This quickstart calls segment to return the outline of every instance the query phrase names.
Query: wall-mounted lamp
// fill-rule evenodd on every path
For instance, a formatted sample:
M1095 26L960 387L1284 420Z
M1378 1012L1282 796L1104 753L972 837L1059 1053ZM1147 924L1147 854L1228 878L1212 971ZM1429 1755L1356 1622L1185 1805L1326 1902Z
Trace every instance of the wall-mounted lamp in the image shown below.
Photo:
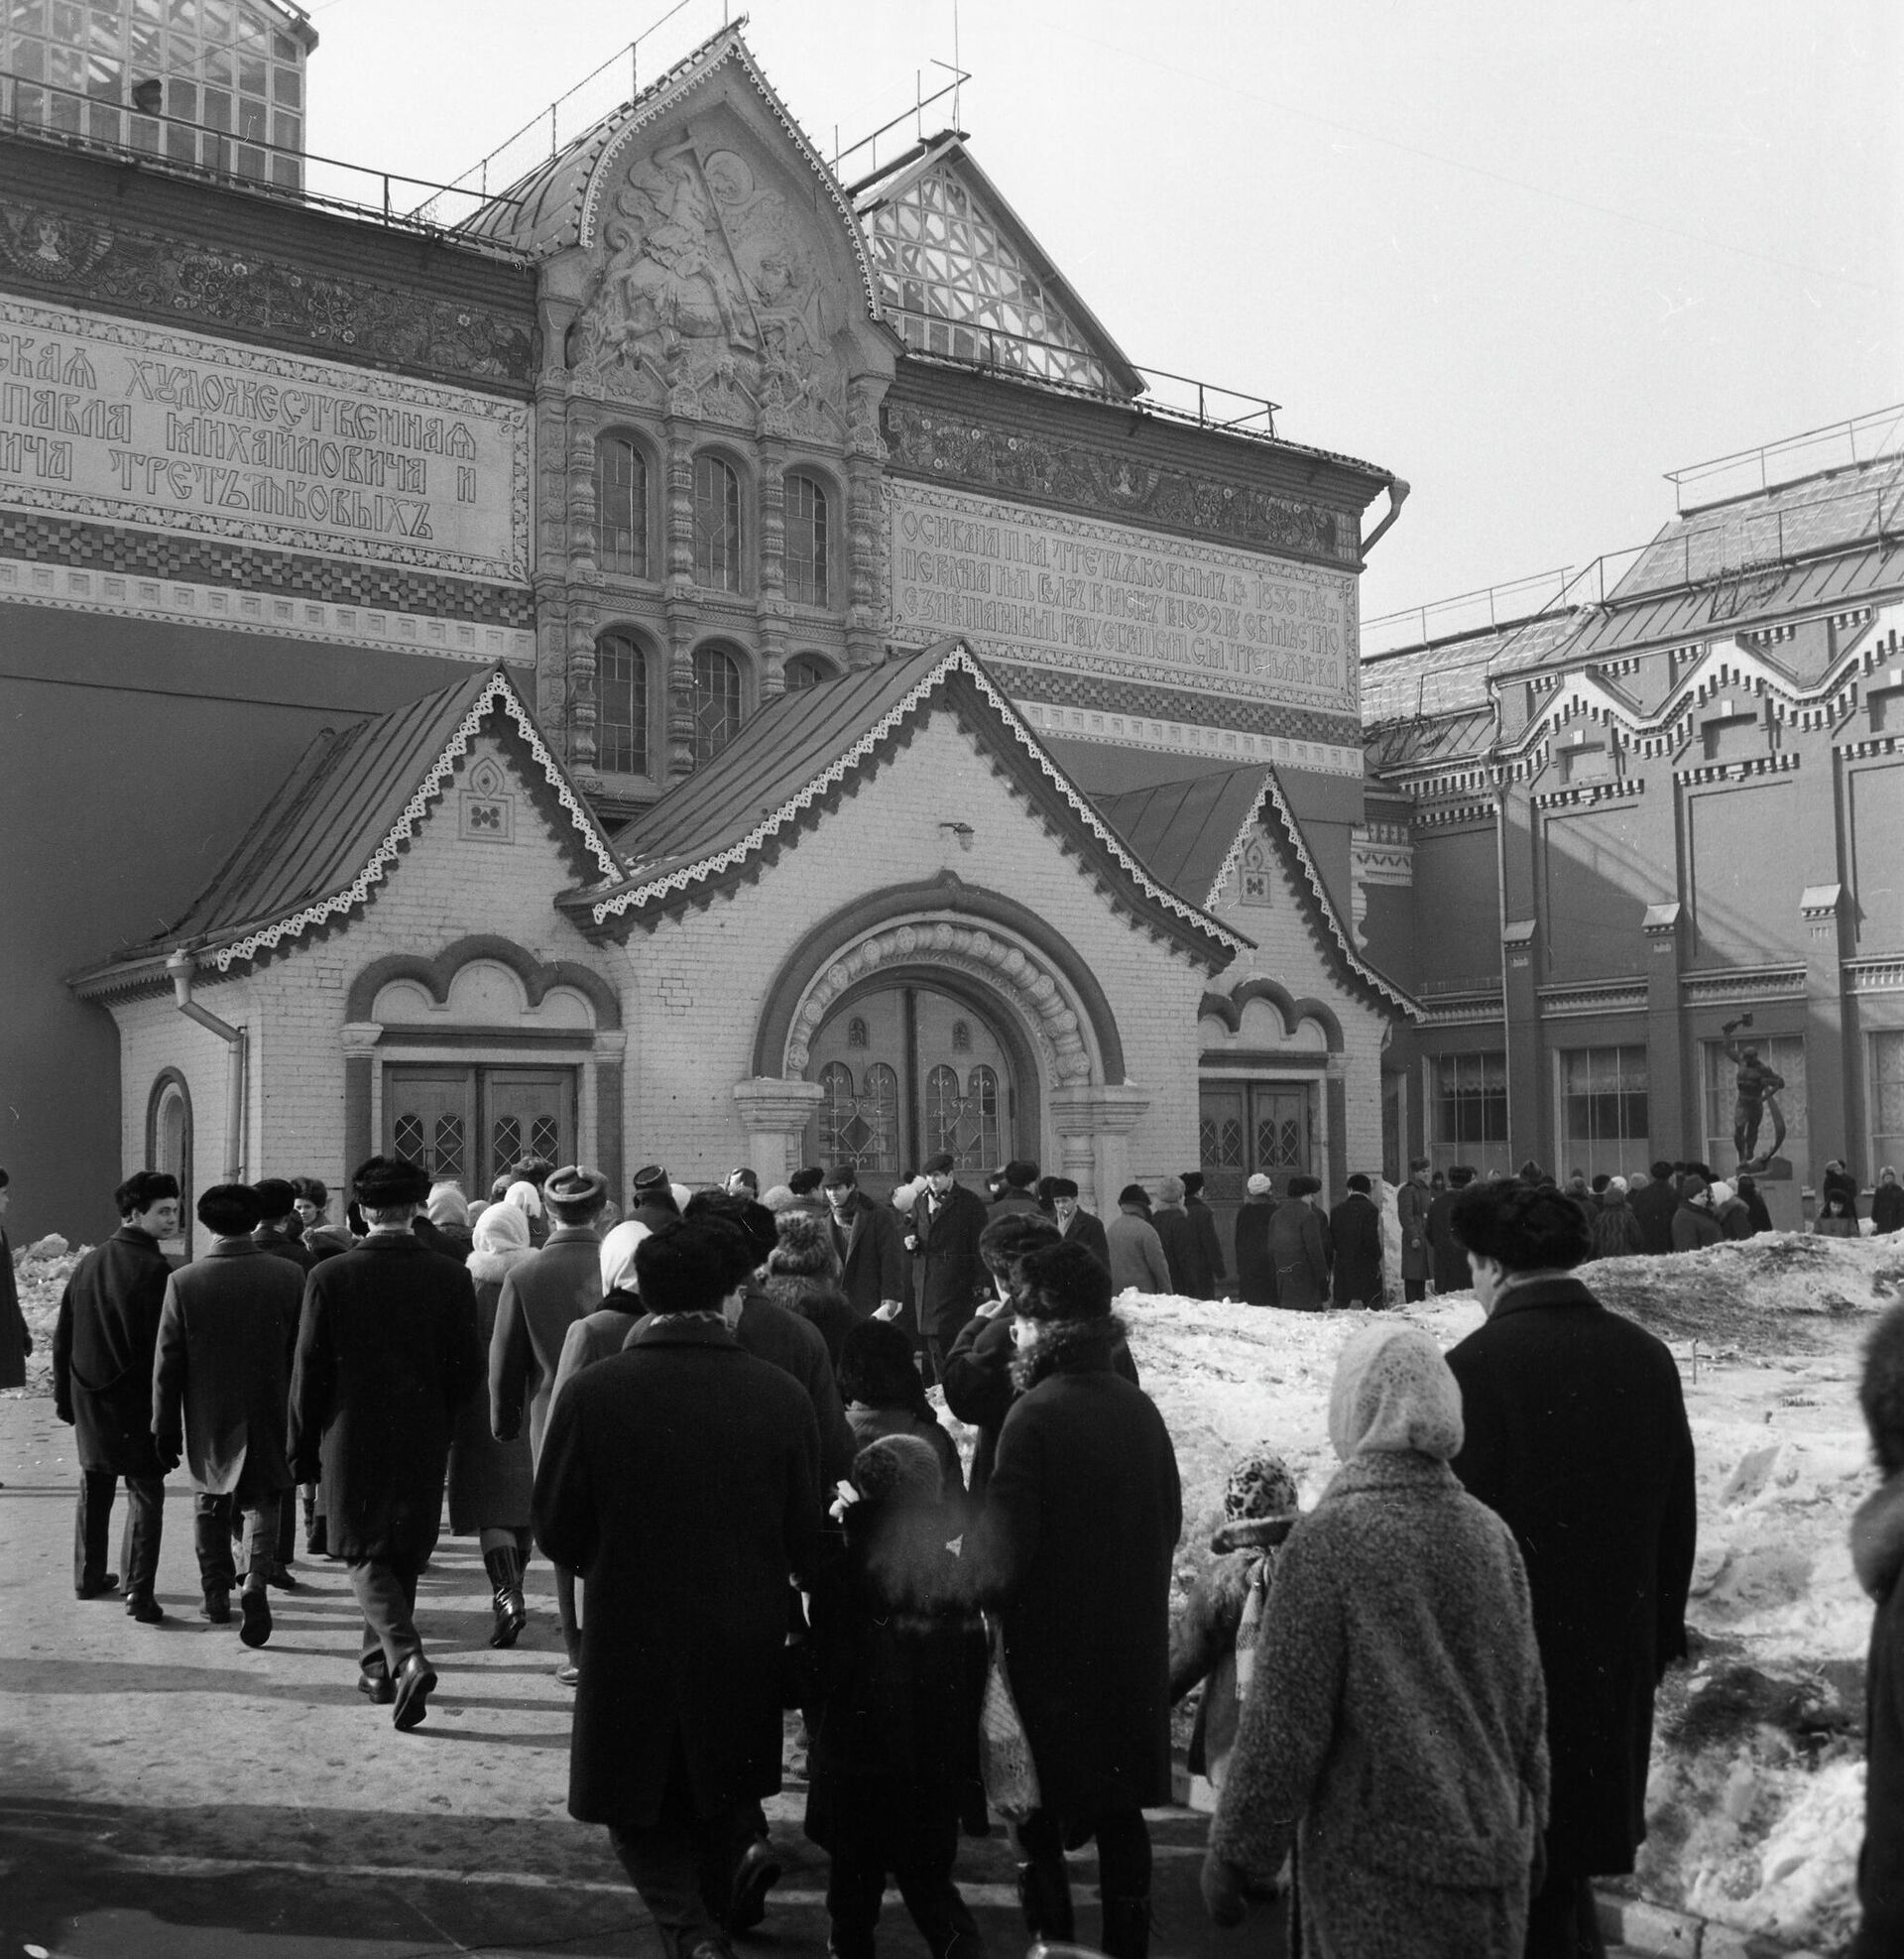
M970 852L976 832L972 825L959 820L941 821L938 826L942 832L949 832L957 841L961 849Z

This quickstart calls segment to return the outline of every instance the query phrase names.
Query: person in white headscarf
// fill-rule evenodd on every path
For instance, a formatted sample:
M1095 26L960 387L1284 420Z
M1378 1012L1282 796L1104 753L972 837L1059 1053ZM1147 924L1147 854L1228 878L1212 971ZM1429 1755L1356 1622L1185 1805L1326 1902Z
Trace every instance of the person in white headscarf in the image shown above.
M1212 1831L1203 1875L1205 1901L1218 1924L1240 1923L1250 1892L1272 1893L1292 1841L1296 1848L1297 1899L1304 1959L1518 1959L1524 1941L1530 1873L1546 1813L1548 1785L1543 1682L1524 1570L1511 1533L1493 1513L1464 1492L1448 1464L1463 1444L1461 1394L1434 1340L1419 1329L1379 1322L1361 1329L1344 1346L1332 1389L1329 1434L1343 1465L1316 1508L1290 1530L1265 1602L1252 1678Z

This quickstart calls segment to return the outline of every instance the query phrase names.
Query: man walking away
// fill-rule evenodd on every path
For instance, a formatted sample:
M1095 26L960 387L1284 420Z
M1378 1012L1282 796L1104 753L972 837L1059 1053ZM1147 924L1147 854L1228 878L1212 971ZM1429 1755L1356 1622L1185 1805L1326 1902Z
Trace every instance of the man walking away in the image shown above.
M1105 1226L1115 1296L1132 1288L1141 1293L1164 1294L1174 1289L1161 1239L1149 1217L1148 1195L1141 1184L1129 1184L1120 1192L1118 1215Z
M378 1156L359 1166L352 1191L370 1230L362 1248L321 1263L306 1280L292 1385L290 1454L298 1480L321 1479L332 1554L345 1562L364 1618L358 1688L376 1704L393 1705L393 1726L407 1731L424 1720L428 1694L437 1684L414 1621L416 1580L437 1539L448 1452L456 1411L484 1377L473 1287L468 1271L426 1250L410 1229L427 1194L430 1180L418 1165Z
M80 1260L62 1294L53 1346L56 1414L74 1428L81 1482L75 1525L74 1584L76 1596L86 1600L117 1589L119 1578L105 1569L111 1507L122 1476L128 1492L128 1517L121 1557L126 1569L126 1612L144 1624L160 1624L166 1616L154 1597L163 1526L164 1474L151 1433L153 1370L161 1316L171 1266L159 1242L177 1234L179 1218L179 1185L171 1174L142 1169L119 1186L114 1197L122 1222L116 1234Z
M261 1248L293 1263L305 1273L319 1261L315 1248L306 1246L293 1228L297 1221L297 1192L291 1180L267 1177L251 1186L261 1206L260 1222L253 1236Z
M237 1575L231 1547L234 1511L243 1515L245 1553L240 1639L250 1648L266 1645L273 1627L266 1584L275 1566L284 1500L294 1486L286 1448L289 1382L304 1286L303 1273L295 1262L277 1255L255 1237L263 1207L254 1186L215 1185L198 1199L195 1213L214 1241L206 1257L172 1274L164 1297L152 1394L152 1426L159 1460L169 1470L184 1457L194 1483L194 1531L205 1619L226 1625Z
M1202 1195L1206 1178L1201 1170L1185 1171L1180 1178L1184 1189L1184 1209L1192 1224L1196 1256L1193 1272L1204 1289L1195 1296L1214 1298L1228 1295L1226 1265L1214 1212Z
M1333 1302L1336 1306L1380 1309L1384 1304L1380 1214L1370 1196L1370 1178L1362 1172L1347 1178L1347 1194L1329 1215L1331 1241L1334 1249Z
M1650 1181L1631 1196L1631 1208L1640 1225L1643 1251L1648 1256L1663 1256L1674 1251L1673 1224L1679 1201L1674 1163L1661 1159L1651 1164Z
M1158 1180L1150 1222L1161 1244L1170 1280L1170 1291L1182 1297L1205 1297L1208 1292L1199 1286L1203 1276L1194 1230L1184 1206L1184 1185L1176 1176L1166 1176Z
M1043 1214L1035 1189L1039 1181L1039 1166L1034 1161L1014 1160L1006 1163L1000 1173L1004 1183L998 1195L988 1208L988 1223L1014 1213Z
M780 1788L780 1684L789 1577L810 1578L822 1516L818 1430L809 1397L784 1371L744 1351L732 1333L756 1257L742 1231L721 1217L691 1218L643 1240L635 1255L638 1286L649 1315L625 1350L572 1376L551 1410L536 1487L536 1536L553 1562L583 1574L589 1602L571 1743L569 1813L608 1826L612 1845L675 1959L732 1959L718 1922L730 1896L735 1814Z

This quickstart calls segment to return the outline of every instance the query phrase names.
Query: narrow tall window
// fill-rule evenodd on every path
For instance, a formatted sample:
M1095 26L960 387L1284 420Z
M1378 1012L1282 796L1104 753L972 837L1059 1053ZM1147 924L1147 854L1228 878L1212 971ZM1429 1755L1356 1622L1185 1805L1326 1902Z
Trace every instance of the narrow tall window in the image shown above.
M829 604L829 566L828 502L824 491L808 477L794 475L785 480L784 519L784 579L786 595L792 602L821 608Z
M633 441L613 435L601 438L596 447L595 486L597 513L597 562L603 571L626 576L648 576L647 471L644 459Z
M715 455L699 454L694 461L694 573L697 584L714 589L737 591L741 590L741 514L740 483L736 471Z
M647 775L649 771L647 663L644 652L632 639L620 634L607 634L597 643L597 687L598 691L597 758L600 769L617 774Z
M694 710L694 759L697 767L715 758L739 731L742 719L741 677L738 665L733 656L717 648L701 648L693 655Z

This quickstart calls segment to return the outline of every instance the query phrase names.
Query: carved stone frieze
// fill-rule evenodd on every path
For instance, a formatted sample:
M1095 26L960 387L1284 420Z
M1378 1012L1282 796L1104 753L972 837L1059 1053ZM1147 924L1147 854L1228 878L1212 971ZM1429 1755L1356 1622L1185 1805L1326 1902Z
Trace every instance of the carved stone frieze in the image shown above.
M0 199L0 257L7 278L65 298L139 309L217 328L282 336L348 357L352 353L476 380L526 380L532 373L533 331L528 321L478 305L430 299L400 288L313 272L294 263L122 225L109 229L88 218Z
M1292 551L1344 563L1355 563L1359 549L1357 520L1348 513L1248 487L1199 479L1188 472L1134 461L1128 452L1071 438L1052 437L995 422L962 421L908 404L887 404L884 435L894 467L948 481L1045 498L1093 511L1110 512L1275 551Z

